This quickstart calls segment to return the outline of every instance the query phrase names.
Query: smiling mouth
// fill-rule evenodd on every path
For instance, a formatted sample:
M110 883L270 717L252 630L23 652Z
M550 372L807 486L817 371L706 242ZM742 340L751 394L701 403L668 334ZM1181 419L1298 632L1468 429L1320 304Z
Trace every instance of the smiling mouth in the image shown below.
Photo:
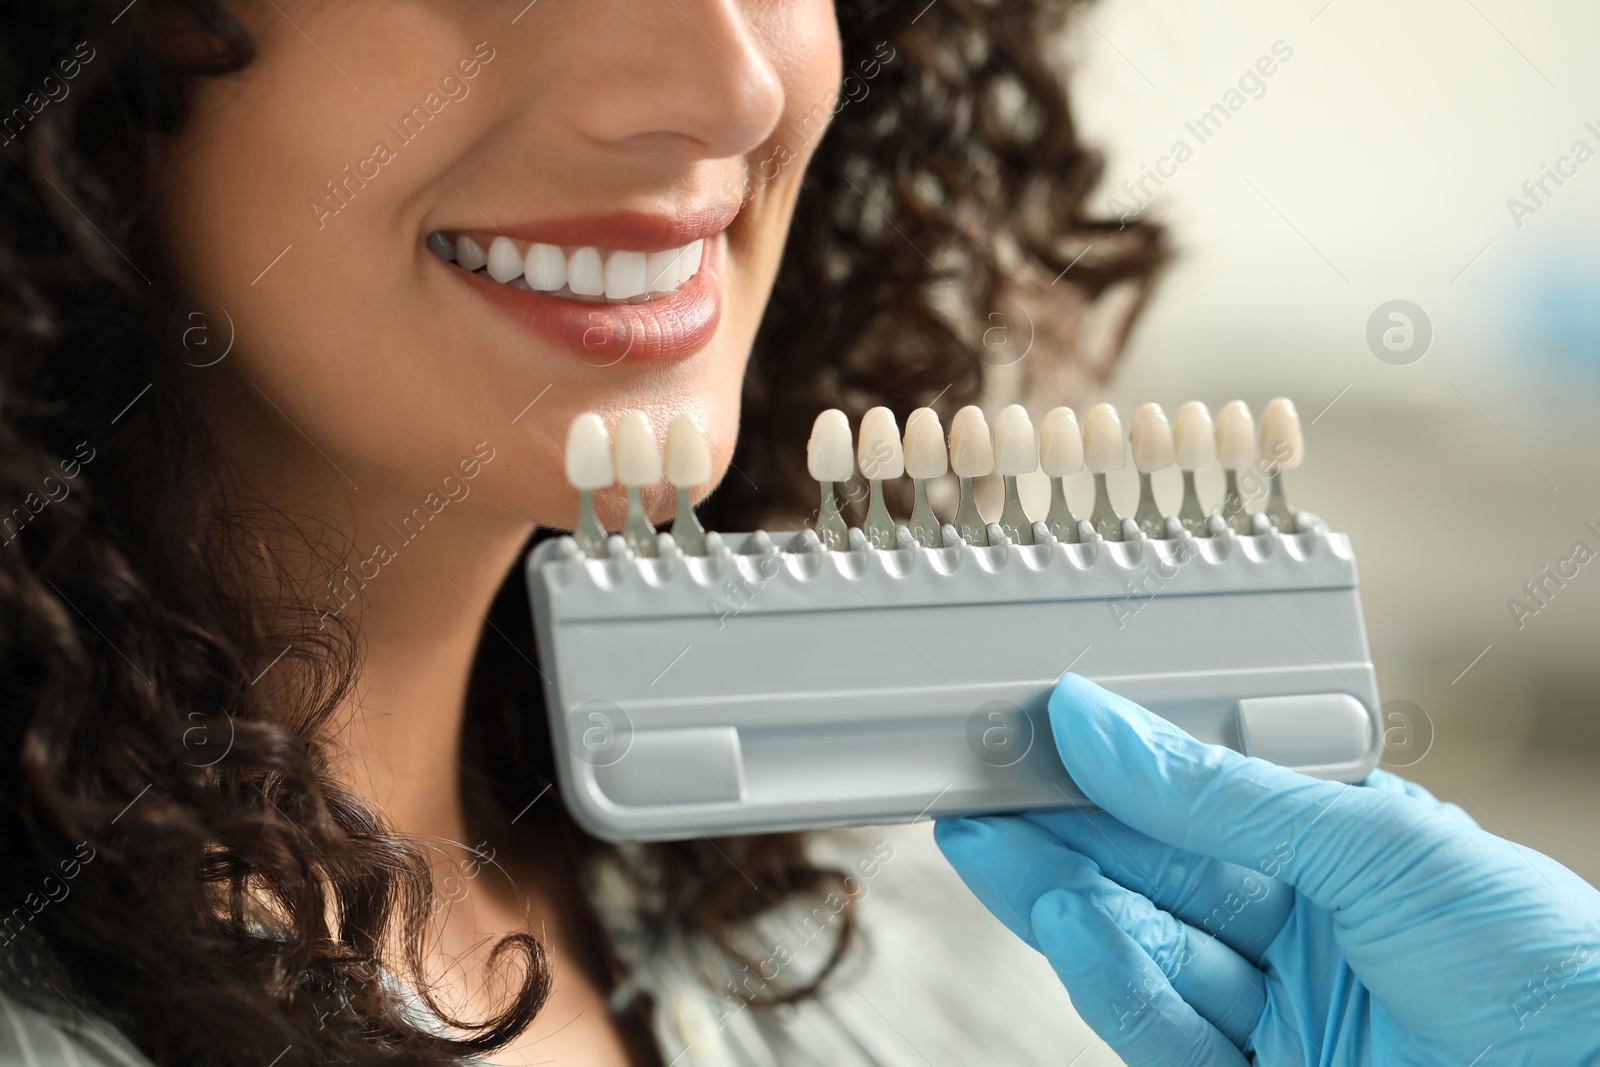
M649 252L584 245L572 246L515 240L507 236L470 232L439 231L429 235L426 245L434 255L463 269L513 289L594 304L642 304L673 295L699 273L703 257L704 237L670 249Z

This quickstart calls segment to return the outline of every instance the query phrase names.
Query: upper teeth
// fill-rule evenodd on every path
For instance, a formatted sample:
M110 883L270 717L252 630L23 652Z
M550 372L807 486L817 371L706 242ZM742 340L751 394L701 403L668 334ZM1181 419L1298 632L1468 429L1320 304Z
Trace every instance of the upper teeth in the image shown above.
M503 236L495 236L486 250L477 238L464 234L457 237L452 246L448 239L429 240L429 247L442 257L512 287L598 302L636 302L673 291L696 274L701 264L704 239L698 239L682 247L661 251L607 250L592 246L566 247L541 243L522 244Z

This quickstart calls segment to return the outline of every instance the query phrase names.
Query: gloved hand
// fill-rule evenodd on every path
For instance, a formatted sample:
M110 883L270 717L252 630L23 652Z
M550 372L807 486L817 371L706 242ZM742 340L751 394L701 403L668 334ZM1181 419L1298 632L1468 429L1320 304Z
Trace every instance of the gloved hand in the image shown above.
M1551 859L1482 831L1458 808L1382 771L1359 787L1319 781L1193 738L1128 701L1070 673L1059 682L1048 705L1057 747L1073 779L1104 814L1042 813L940 821L936 840L968 885L993 913L1049 959L1084 1020L1130 1065L1304 1065L1310 1067L1405 1064L1481 1067L1600 1064L1600 892Z

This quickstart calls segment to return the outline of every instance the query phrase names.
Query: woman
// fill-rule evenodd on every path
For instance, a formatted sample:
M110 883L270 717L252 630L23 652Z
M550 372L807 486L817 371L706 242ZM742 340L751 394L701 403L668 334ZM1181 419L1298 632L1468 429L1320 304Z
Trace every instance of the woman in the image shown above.
M1098 165L1077 143L1050 52L1057 5L746 3L729 0L331 4L269 0L151 0L11 6L4 16L3 198L4 518L0 561L5 715L3 791L6 1010L18 1056L42 1056L75 1031L77 1056L178 1063L444 1062L465 1056L654 1063L665 1010L638 968L639 943L673 943L716 990L752 958L763 917L838 888L792 836L614 850L577 833L554 798L526 606L513 571L536 527L571 527L575 500L561 473L564 431L580 411L694 415L717 459L709 521L735 529L804 507L802 454L809 419L823 406L961 404L976 395L996 312L1036 283L1062 318L1119 283L1137 300L1160 252L1154 230L1089 221L1083 204ZM595 261L681 248L698 270L597 303ZM849 913L819 942L816 966L732 994L783 1029L763 1003L803 999L852 942ZM532 245L557 248L564 284L528 272ZM575 1020L532 1045L533 1019ZM650 515L665 520L672 500L651 492Z

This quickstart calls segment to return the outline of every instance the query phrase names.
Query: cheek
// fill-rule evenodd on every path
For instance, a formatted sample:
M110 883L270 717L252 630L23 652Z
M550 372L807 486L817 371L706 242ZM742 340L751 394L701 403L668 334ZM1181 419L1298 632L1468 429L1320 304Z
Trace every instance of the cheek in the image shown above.
M804 0L751 15L752 23L767 45L768 53L785 87L785 109L764 158L772 158L798 172L810 158L835 112L842 73L841 45L832 0Z

